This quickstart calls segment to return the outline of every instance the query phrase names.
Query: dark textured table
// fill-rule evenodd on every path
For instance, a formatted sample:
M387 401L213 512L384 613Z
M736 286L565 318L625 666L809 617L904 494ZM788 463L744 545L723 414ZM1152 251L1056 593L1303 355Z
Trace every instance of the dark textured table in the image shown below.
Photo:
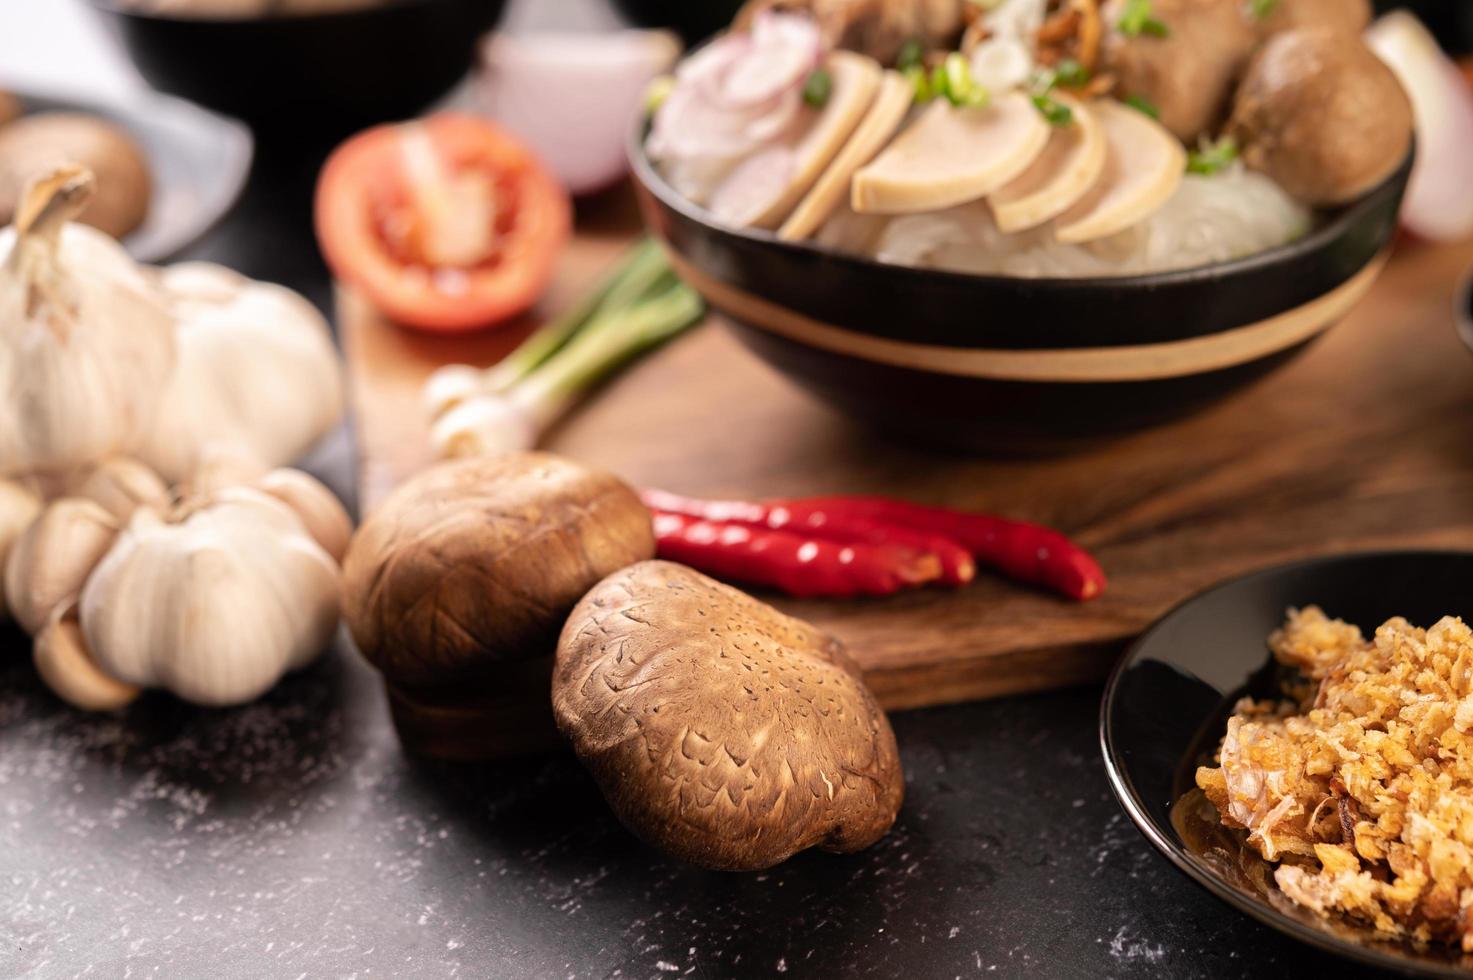
M1254 977L1296 975L1333 968L1338 979L1360 975L1241 917L1177 874L1135 833L1107 789L1096 738L1097 689L900 714L893 718L907 775L907 799L895 829L875 849L853 857L806 854L766 874L707 873L666 861L624 833L571 756L467 769L417 763L400 753L375 678L345 643L256 705L226 712L196 709L152 695L121 716L85 716L65 708L39 686L20 635L0 631L0 977L490 977L494 978L808 976ZM307 225L313 153L297 149L260 162L244 201L229 220L190 253L299 288L322 305L331 295ZM307 463L350 500L349 441L341 434Z

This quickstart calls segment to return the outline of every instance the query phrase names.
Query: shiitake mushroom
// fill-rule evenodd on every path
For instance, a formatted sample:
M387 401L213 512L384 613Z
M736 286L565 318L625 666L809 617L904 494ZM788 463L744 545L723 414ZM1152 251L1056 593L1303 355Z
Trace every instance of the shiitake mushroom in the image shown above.
M890 829L905 789L896 744L888 721L836 638L684 566L653 560L622 570L599 583L574 609L560 638L551 686L555 720L625 826L647 841L686 862L723 871L768 868L809 847L847 854L871 846Z
M1332 27L1357 35L1366 29L1372 18L1371 0L1274 0L1256 19L1259 32L1265 36L1300 27Z
M0 127L0 225L11 222L22 191L30 180L64 163L81 164L96 176L97 192L78 219L116 238L124 237L142 224L148 212L153 183L144 153L127 133L108 121L84 113L48 112L23 116Z
M1312 205L1333 206L1354 199L1388 177L1404 159L1412 140L1413 120L1410 102L1393 73L1356 34L1329 27L1288 29L1269 38L1255 55L1238 90L1229 127L1248 166L1266 173L1294 197Z
M369 515L351 541L344 563L344 618L360 651L394 685L409 689L436 689L469 696L484 693L483 683L509 663L551 656L566 616L587 590L609 573L654 555L655 545L650 514L633 490L613 475L544 453L522 453L494 458L474 458L437 465L403 484Z

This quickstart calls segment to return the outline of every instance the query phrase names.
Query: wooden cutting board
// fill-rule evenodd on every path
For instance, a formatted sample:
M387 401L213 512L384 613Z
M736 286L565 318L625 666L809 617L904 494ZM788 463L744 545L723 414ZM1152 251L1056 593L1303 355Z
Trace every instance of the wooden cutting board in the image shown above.
M1308 354L1249 390L1192 419L1063 458L966 459L906 448L848 422L788 383L740 347L718 322L705 323L614 380L549 436L545 448L616 471L635 484L718 498L867 492L1004 514L1058 526L1096 552L1112 581L1103 599L1079 606L985 576L962 591L925 590L878 601L771 601L842 636L887 707L911 707L1078 684L1101 679L1124 643L1173 604L1227 577L1291 559L1343 551L1408 546L1473 547L1473 358L1455 337L1452 312L1455 283L1473 261L1473 246L1443 248L1402 246L1367 299ZM339 296L340 325L352 373L365 513L394 485L429 462L418 393L425 377L442 362L490 363L517 343L532 323L474 338L440 339L411 334L384 322L345 290ZM607 269L638 230L628 196L616 194L582 208L579 233L542 313L560 310Z

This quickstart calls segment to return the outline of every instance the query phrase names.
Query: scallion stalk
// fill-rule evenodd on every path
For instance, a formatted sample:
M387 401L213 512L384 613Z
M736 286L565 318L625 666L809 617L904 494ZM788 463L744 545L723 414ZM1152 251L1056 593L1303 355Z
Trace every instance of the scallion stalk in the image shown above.
M638 247L635 254L606 285L574 310L537 333L493 371L499 374L498 388L483 385L449 407L433 426L432 439L440 456L493 455L532 448L544 429L568 410L577 399L624 364L701 320L705 306L697 293L677 279L658 247L649 241Z
M486 371L482 387L491 392L501 391L515 384L550 358L602 310L620 310L630 305L648 292L661 276L668 273L668 266L658 244L649 238L634 247L630 255L602 285L573 308L540 328L504 359Z

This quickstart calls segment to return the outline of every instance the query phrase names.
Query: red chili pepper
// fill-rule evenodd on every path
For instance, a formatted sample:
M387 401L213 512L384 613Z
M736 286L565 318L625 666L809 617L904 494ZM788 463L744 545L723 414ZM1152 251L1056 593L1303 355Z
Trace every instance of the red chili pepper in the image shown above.
M861 594L881 596L934 581L941 576L941 563L935 554L900 545L877 545L860 542L846 544L826 539L809 538L791 531L775 530L743 523L711 522L687 515L655 511L654 524L659 556L720 577L778 589L798 597L850 597Z
M899 545L936 555L941 565L940 582L953 586L965 585L975 579L976 563L968 550L950 538L881 522L859 515L833 515L817 512L799 513L788 505L735 500L705 500L690 498L660 490L644 490L640 496L652 511L683 515L717 523L732 523L777 530L799 531L803 536L842 543L863 543L873 545Z
M831 521L842 522L860 518L946 537L965 547L980 561L1019 581L1044 586L1076 600L1088 600L1100 595L1107 583L1102 569L1093 557L1061 533L1039 525L986 515L925 506L881 497L827 497L783 501L796 520L810 522L825 516Z

